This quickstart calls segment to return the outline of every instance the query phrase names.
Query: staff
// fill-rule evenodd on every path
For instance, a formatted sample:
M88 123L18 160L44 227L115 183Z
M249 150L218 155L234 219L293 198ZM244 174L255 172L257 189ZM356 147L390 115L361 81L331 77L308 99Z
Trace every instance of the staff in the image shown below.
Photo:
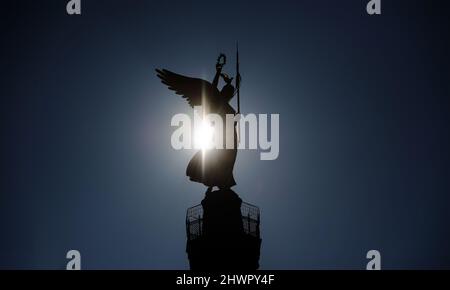
M237 114L240 114L240 85L241 77L239 71L239 58L238 43L236 43L236 81L237 99L237 105L238 109Z

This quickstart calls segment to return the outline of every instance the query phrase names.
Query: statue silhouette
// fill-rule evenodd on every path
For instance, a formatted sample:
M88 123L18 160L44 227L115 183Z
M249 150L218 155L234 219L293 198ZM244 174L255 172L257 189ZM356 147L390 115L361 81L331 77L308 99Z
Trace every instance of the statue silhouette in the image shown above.
M235 88L232 84L233 78L222 72L226 59L225 55L221 54L216 65L216 73L212 83L202 79L189 77L177 74L165 69L160 70L156 69L157 75L163 84L167 85L169 89L186 99L191 107L197 106L201 106L206 114L212 113L217 114L222 118L224 125L227 114L236 114L235 110L229 103L235 94ZM237 143L236 122L234 122L233 129L233 133L227 134L225 128L223 131L223 148L225 148L228 140L229 144L234 144L233 149L219 149L214 148L203 151L199 150L190 161L187 167L186 174L192 181L202 183L208 187L208 193L215 185L221 189L228 189L236 184L233 174L233 170L237 153ZM220 76L224 80L225 85L219 92L218 87Z
M186 251L188 255L191 270L217 270L222 269L233 270L256 270L259 266L259 262L261 241L259 228L260 222L259 210L256 206L246 203L230 188L236 184L233 174L233 170L237 153L237 122L233 122L233 130L222 129L222 134L223 149L213 148L196 152L187 167L186 174L192 181L202 183L208 187L205 197L199 205L189 208L186 217L186 230L187 236ZM156 69L157 75L168 88L187 100L191 107L201 106L205 114L218 114L222 119L222 124L226 124L226 115L235 115L236 111L229 103L236 93L238 114L240 110L239 99L240 76L239 71L239 56L237 51L236 56L236 69L235 88L232 84L233 78L222 72L226 59L225 55L221 54L216 62L216 73L212 83L205 80L180 75L164 69ZM219 92L218 86L220 78L226 83ZM226 144L234 144L233 149L226 149ZM212 191L214 186L218 186L220 190Z

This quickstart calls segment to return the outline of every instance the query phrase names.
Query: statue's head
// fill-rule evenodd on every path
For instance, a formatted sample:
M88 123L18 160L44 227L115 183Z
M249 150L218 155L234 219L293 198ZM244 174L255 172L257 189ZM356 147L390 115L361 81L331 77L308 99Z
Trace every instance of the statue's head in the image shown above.
M226 83L227 84L231 84L231 83L233 79L233 77L229 77L226 73L221 73L221 75L223 79Z

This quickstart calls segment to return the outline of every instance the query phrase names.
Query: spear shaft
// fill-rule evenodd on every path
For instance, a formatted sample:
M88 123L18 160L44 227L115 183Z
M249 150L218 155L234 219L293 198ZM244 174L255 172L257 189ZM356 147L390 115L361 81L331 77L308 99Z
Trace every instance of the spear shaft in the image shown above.
M236 113L240 114L240 85L241 77L239 71L239 56L238 43L236 43L236 80L237 98L237 102L238 112Z

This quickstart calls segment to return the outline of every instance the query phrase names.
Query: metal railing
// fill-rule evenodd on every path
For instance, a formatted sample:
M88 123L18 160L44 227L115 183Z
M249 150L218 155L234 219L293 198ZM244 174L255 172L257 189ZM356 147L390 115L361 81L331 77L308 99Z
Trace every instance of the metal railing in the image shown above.
M260 224L260 212L259 208L251 204L242 201L241 208L241 213L243 225L244 233L258 238L260 237L260 232L259 228ZM187 236L188 240L193 240L198 238L202 236L203 226L203 209L201 204L188 208L186 216L186 226Z

